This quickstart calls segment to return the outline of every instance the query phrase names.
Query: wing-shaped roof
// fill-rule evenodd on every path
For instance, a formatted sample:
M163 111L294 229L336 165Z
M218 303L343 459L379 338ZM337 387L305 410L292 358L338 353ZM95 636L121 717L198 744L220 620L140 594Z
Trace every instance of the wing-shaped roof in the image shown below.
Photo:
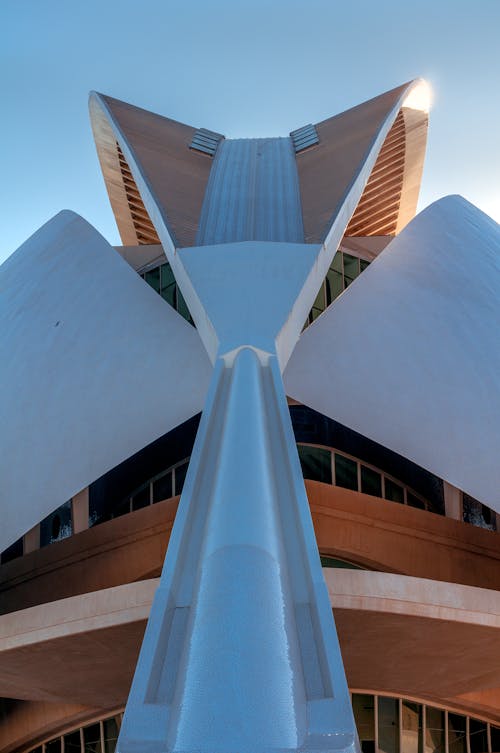
M461 197L447 197L432 205L416 217L322 316L302 334L285 372L285 386L290 396L410 459L500 512L499 458L500 447L500 226Z
M89 104L91 121L100 162L111 203L124 245L159 243L156 232L146 211L123 151L117 140L117 132L133 153L143 172L158 203L161 207L175 245L185 246L194 245L204 196L212 162L208 155L189 147L196 132L195 128L134 106L111 97L91 92Z
M95 92L90 95L90 114L100 161L113 210L125 245L158 243L161 236L165 246L189 246L220 242L226 237L220 226L238 224L238 232L229 233L229 240L285 240L317 243L325 240L340 210L349 198L348 236L392 235L414 216L422 170L427 128L427 112L404 106L408 96L423 83L419 80L403 85L317 125L318 142L294 155L291 139L223 140L214 156L190 147L197 138L207 138L193 128ZM300 206L297 198L299 220L284 235L280 223L290 219L282 209L300 189ZM267 201L269 208L263 213L265 227L255 234L255 218ZM355 199L350 190L361 176L362 180ZM233 204L236 195L241 210L238 215ZM290 159L277 159L277 155L289 153ZM164 238L165 229L168 233L167 244Z
M30 238L0 268L0 362L2 366L2 389L0 393L0 416L2 444L0 451L0 499L2 503L2 524L0 528L0 551L89 483L137 451L202 409L211 368L197 332L150 288L88 223L71 212L61 212Z
M385 235L397 233L415 214L425 151L428 117L425 111L405 107L405 101L414 89L425 84L420 79L398 87L316 125L320 144L298 154L297 159L305 235L306 242L320 242L324 240L336 215L346 196L353 181L365 162L366 156L389 118L389 127L364 192L346 231L346 235Z

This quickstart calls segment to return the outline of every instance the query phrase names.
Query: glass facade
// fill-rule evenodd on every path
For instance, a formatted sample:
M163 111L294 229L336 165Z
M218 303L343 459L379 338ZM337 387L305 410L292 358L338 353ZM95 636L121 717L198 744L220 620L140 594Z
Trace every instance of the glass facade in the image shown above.
M143 508L172 497L181 494L187 472L189 461L189 457L178 463L150 479L134 490L119 503L111 514L109 518L115 518ZM89 525L95 524L95 521L89 520Z
M69 500L40 522L40 548L67 538L73 534L72 509L72 505L71 500Z
M500 753L500 728L483 720L403 698L365 693L353 693L351 699L362 753ZM115 714L77 728L47 741L42 745L31 749L28 753L114 753L121 724L122 714Z
M338 250L335 255L327 274L309 314L306 326L311 323L343 292L360 273L366 269L370 262L361 259L345 252Z
M496 516L495 512L479 501L465 493L463 493L463 521L482 528L495 531L497 530L496 520Z
M170 264L166 262L141 274L141 276L153 289L161 295L164 300L168 303L182 316L190 323L194 324L186 303L176 282Z
M357 693L352 693L353 710L363 753L500 753L500 728L479 719L403 698Z
M417 493L380 470L364 464L358 459L347 455L336 450L304 444L298 444L298 450L304 478L322 482L383 498L396 502L443 514Z

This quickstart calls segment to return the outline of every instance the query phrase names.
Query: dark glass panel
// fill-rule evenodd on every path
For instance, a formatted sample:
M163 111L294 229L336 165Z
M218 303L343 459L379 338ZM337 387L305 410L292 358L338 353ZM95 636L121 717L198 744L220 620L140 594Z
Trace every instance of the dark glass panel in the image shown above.
M132 497L132 510L134 511L145 507L150 504L150 489L148 485L136 492Z
M172 472L168 472L153 482L153 503L155 503L169 498L173 496L172 485Z
M357 462L335 452L335 478L337 486L353 490L358 490L357 466Z
M496 530L496 514L486 506L472 497L464 493L463 496L463 520L476 526L491 530Z
M145 280L156 292L160 292L160 267L156 267L156 268L146 272L145 275Z
M366 260L360 259L360 273L364 271L370 264L370 262Z
M426 753L444 753L445 749L444 712L434 707L426 706L426 724L425 743Z
M449 746L448 753L467 753L466 726L466 718L462 715L451 713L448 714L448 744Z
M385 499L396 502L400 503L404 503L404 489L400 485L389 479L385 477Z
M83 731L84 744L83 749L84 753L102 753L100 731L100 727L99 723L97 723L84 728Z
M355 721L361 745L362 751L370 751L374 750L375 740L375 726L374 703L374 697L371 695L354 693L352 696L352 704Z
M189 461L187 461L180 465L175 468L175 495L181 495L184 484L185 479L187 472Z
M363 493L379 497L382 497L382 483L381 474L376 471L365 466L361 465L361 490Z
M322 567L362 570L366 569L354 563L344 560L328 556L322 555L320 557Z
M114 518L127 514L131 511L130 499L127 498L121 502L113 511L112 516Z
M53 740L48 743L45 744L45 753L61 753L62 746L61 743L61 738L56 738L58 739Z
M496 727L490 724L491 747L492 753L500 753L500 727Z
M40 523L40 547L42 547L71 536L73 531L72 522L72 514L71 499L48 516Z
M77 730L64 736L64 753L81 753L80 730Z
M161 295L171 306L175 308L176 300L175 291L176 293L176 286L175 279L170 266L167 262L166 264L161 265Z
M359 274L360 269L359 266L359 260L358 258L345 253L343 254L344 264L344 283L345 289Z
M334 257L331 265L329 270L335 271L343 275L343 252L337 251Z
M104 745L104 753L115 753L116 744L121 724L120 717L114 717L103 721Z
M23 555L24 551L23 536L15 542L2 552L0 556L0 562L4 564Z
M330 484L332 483L331 462L331 454L329 450L301 445L298 445L298 453L304 478Z
M407 504L412 507L425 510L426 508L425 502L411 493L412 492L407 491Z
M175 277L171 268L170 264L167 262L161 265L161 285L162 289L176 283L175 282Z
M328 271L325 282L326 292L326 304L330 305L335 298L343 291L343 277L340 262L340 270L334 269L332 265ZM340 257L340 253L334 258Z
M488 753L487 723L471 718L470 717L469 724L470 753Z
M309 316L310 322L314 321L325 309L325 287L323 283L317 295Z
M193 321L186 303L179 288L177 286L177 303L176 308L179 314L185 318L189 323L193 324Z
M423 753L423 712L421 704L411 702L402 699L402 749L403 753Z
M398 700L393 698L378 697L378 746L380 752L387 753L399 753L399 704Z

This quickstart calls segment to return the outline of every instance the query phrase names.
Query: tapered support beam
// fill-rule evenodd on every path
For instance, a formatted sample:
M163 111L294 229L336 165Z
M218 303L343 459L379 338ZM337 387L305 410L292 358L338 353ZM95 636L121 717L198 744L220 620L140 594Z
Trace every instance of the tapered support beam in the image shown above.
M266 751L298 750L357 751L357 737L337 637L322 575L307 500L276 356L245 346L218 359L169 546L161 582L154 601L124 719L118 747L120 753L175 751Z

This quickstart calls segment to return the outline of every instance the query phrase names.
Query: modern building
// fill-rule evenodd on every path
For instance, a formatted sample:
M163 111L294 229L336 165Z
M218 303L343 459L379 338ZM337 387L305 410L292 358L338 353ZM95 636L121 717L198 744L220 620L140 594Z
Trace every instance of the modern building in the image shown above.
M445 197L415 217L429 121L426 84L415 80L316 125L308 124L281 138L231 139L203 128L194 128L100 94L90 95L90 116L99 159L123 245L114 249L79 216L63 211L39 230L0 267L1 452L0 457L0 752L5 753L113 753L123 721L120 751L353 750L351 702L362 751L390 753L500 753L500 226L460 197Z

